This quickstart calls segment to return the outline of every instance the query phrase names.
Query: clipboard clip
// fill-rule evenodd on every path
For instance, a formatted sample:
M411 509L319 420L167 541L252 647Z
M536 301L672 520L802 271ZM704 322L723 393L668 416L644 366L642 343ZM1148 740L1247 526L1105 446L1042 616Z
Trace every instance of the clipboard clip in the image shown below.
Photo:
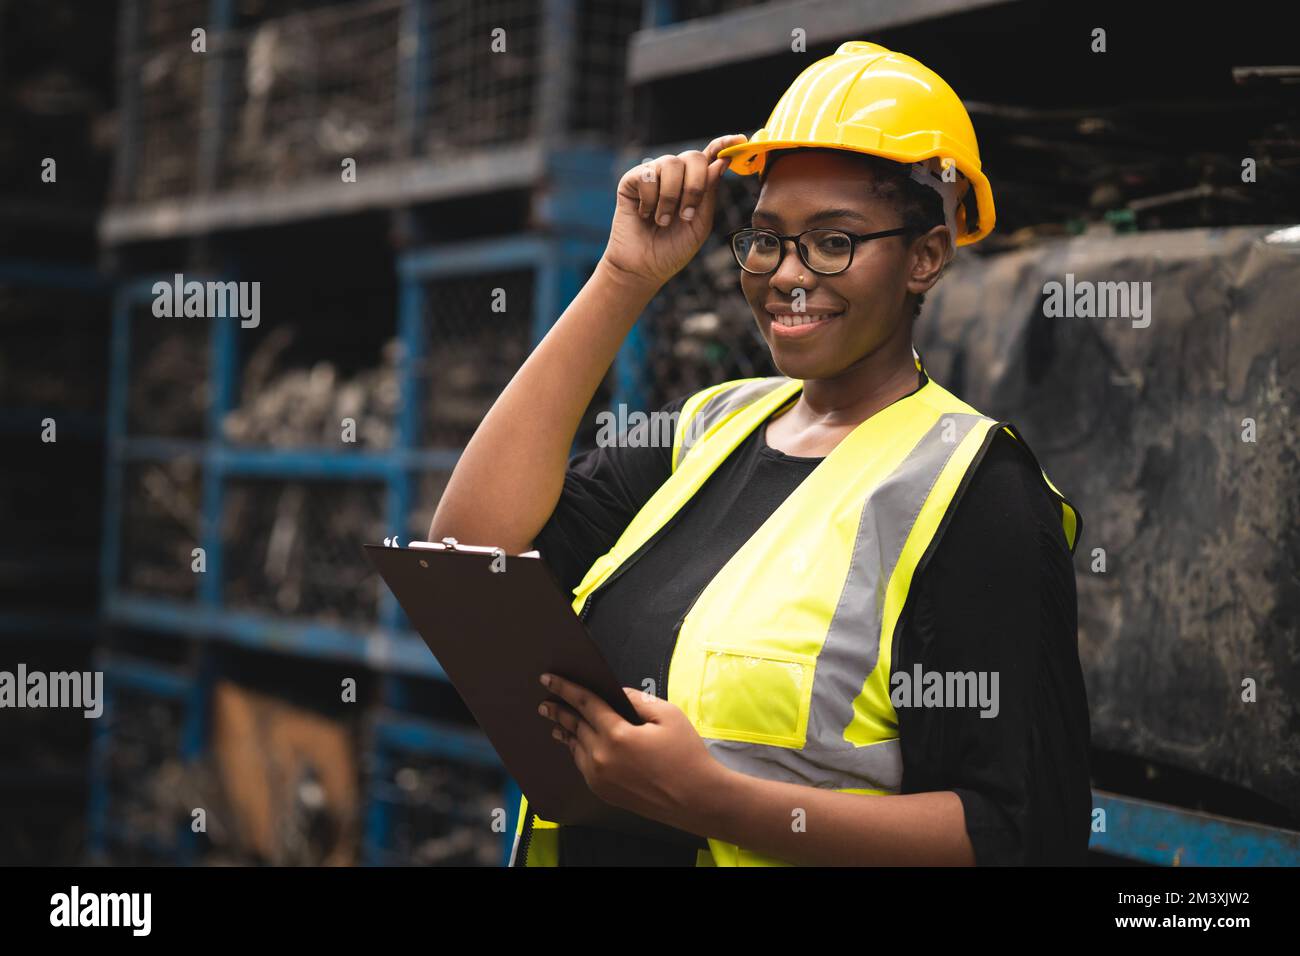
M472 546L461 546L455 537L444 537L440 542L418 541L411 541L409 547L427 550L450 550L466 552L493 551L498 550L491 548L480 548ZM384 537L383 543L384 547L401 547L398 536Z
M437 542L411 542L411 547L417 547L425 549L458 551L465 553L473 553L494 552L499 549L488 547L461 545L456 538L448 536Z
M505 554L504 550L498 547L490 546L481 546L461 544L456 538L448 536L437 542L421 541L411 541L408 548L441 551L453 551L462 553L483 554ZM539 551L532 550L513 557L540 557Z

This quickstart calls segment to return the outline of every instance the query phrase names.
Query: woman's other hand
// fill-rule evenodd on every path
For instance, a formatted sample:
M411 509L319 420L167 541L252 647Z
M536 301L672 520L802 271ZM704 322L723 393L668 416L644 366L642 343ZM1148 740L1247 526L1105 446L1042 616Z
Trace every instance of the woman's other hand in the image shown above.
M544 715L557 723L553 736L570 751L589 788L604 801L686 831L706 836L709 800L716 780L726 770L712 757L702 739L678 706L634 688L622 688L645 724L632 725L590 690L552 674L544 685L564 702L548 701L543 704Z
M721 149L747 141L745 134L731 134L716 138L703 150L691 150L646 161L627 171L618 184L614 219L603 261L618 274L658 289L692 259L712 230L718 184L729 160L716 158Z

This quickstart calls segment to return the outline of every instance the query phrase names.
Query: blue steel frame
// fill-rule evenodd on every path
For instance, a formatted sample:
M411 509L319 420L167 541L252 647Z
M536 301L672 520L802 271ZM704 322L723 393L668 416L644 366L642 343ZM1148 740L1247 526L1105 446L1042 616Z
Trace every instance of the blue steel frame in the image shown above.
M1093 790L1093 810L1104 810L1106 830L1093 833L1089 849L1150 864L1168 866L1300 866L1300 832L1235 820L1102 791Z
M268 651L358 662L383 674L381 696L385 709L402 706L406 678L446 678L422 641L409 630L397 602L385 592L376 626L360 630L229 609L222 599L224 555L219 526L228 482L237 476L381 481L386 489L385 524L405 540L416 477L425 470L452 468L459 456L459 448L420 449L421 418L418 372L431 350L423 320L423 285L432 278L531 267L536 278L531 336L535 345L581 285L584 270L598 259L612 209L613 155L610 150L566 144L564 135L575 31L561 28L576 17L577 0L544 0L544 68L535 97L534 138L546 148L545 186L534 195L538 233L408 252L399 258L400 402L394 448L385 452L347 452L334 448L277 450L231 446L223 439L221 423L234 404L239 372L235 319L212 319L209 340L211 396L203 439L183 440L126 434L132 310L150 299L153 277L125 281L115 291L110 351L111 369L107 411L107 459L101 591L103 614L110 623L206 641L213 638ZM207 556L195 603L126 594L120 587L123 474L128 462L168 460L182 455L194 458L202 466L201 545ZM402 12L403 56L399 65L397 161L415 156L432 57L429 0L407 0ZM203 95L209 117L196 144L197 193L216 190L229 75L218 55L204 72ZM634 344L619 357L615 399L640 408ZM114 190L120 198L134 195L135 137L127 135L120 145ZM387 814L378 801L367 809L366 857L380 860L387 838ZM454 755L473 752L455 738L432 733L402 736L403 746ZM198 674L187 686L167 685L170 696L185 694L192 713L203 714L207 654L201 650ZM232 0L209 0L209 44L216 50L233 19ZM120 25L123 51L132 51L138 44L143 0L125 0ZM107 792L99 776L91 827L101 848L107 825ZM120 91L124 117L138 122L138 83L124 74ZM390 716L376 725L375 759L393 745ZM196 718L185 739L197 754L205 745L206 725ZM508 855L513 821L504 843Z
M211 319L210 368L212 401L207 416L208 437L200 441L127 435L127 391L132 309L148 300L153 279L124 284L115 296L107 419L109 468L102 561L102 596L107 615L115 622L168 633L214 634L245 645L267 644L282 652L354 660L418 676L442 676L435 663L412 660L412 656L429 657L421 642L404 632L404 621L394 600L384 602L378 628L360 632L334 626L291 622L251 612L234 612L224 607L220 593L224 555L219 530L225 483L241 476L383 481L388 489L386 525L405 538L411 503L412 478L419 471L452 467L459 458L459 448L419 449L421 423L418 370L430 349L423 325L423 283L435 278L522 268L535 269L535 288L532 338L535 345L577 289L583 272L602 250L584 239L523 236L461 244L444 250L423 250L405 254L399 262L400 401L396 445L390 452L352 452L335 448L301 449L248 448L229 445L222 436L221 422L233 406L238 370L234 318ZM199 545L205 548L207 569L199 590L199 605L134 596L119 589L122 470L127 461L167 460L177 457L195 457L203 468L202 530Z
M203 440L164 439L127 434L127 400L132 312L152 299L153 277L120 285L114 300L108 409L108 468L102 565L102 594L105 617L112 623L198 639L216 638L273 652L356 661L389 675L446 679L422 641L408 630L399 606L387 593L376 628L359 630L227 608L222 601L223 548L220 524L226 486L232 478L251 475L309 479L380 480L387 487L386 525L405 538L415 476L425 469L452 467L459 456L459 448L420 449L421 399L418 371L437 351L429 341L424 320L424 286L433 279L532 268L535 286L531 336L535 345L579 288L584 273L601 254L603 246L588 239L541 234L492 239L408 252L398 261L399 296L398 335L402 348L399 370L400 403L395 447L389 452L356 453L335 448L277 450L234 447L222 438L221 421L234 405L238 377L237 318L211 318L209 341L210 406ZM122 480L126 464L133 461L168 459L188 455L201 463L203 488L200 545L205 548L207 565L195 603L156 599L123 592L120 586ZM386 844L388 816L381 805L367 808L366 857L379 862ZM100 780L92 823L96 847L104 843L107 795ZM400 684L393 679L383 683L385 706L399 706ZM189 690L191 712L202 714L204 687L197 684ZM187 737L197 754L205 744L204 726ZM449 752L446 746L430 744L430 752ZM450 754L466 752L463 747L451 747Z

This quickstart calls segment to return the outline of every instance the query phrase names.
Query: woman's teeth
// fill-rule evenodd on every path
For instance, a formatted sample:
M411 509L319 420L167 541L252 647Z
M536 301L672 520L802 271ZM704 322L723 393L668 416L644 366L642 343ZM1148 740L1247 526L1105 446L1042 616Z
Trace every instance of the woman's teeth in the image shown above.
M803 313L795 314L773 313L773 321L785 327L793 327L810 324L832 318L838 314L813 314Z

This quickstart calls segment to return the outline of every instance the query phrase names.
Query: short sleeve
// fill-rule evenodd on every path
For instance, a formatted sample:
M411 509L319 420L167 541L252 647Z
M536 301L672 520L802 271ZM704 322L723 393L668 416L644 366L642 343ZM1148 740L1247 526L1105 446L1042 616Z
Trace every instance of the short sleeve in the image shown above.
M948 528L914 588L893 671L975 674L989 692L977 707L897 708L904 767L903 792L953 790L962 802L967 830L979 864L1079 864L1086 860L1091 799L1088 766L1089 726L1086 695L1077 651L1077 610L1073 562L1056 509L1030 458L999 430L953 515Z
M673 433L673 428L660 428L652 418L629 430L624 438L615 444L600 445L572 456L566 471L562 492L553 512L532 543L566 591L574 590L595 560L610 549L639 510L671 474L671 446L662 440ZM673 425L688 396L684 396L667 403L654 414L671 417Z

